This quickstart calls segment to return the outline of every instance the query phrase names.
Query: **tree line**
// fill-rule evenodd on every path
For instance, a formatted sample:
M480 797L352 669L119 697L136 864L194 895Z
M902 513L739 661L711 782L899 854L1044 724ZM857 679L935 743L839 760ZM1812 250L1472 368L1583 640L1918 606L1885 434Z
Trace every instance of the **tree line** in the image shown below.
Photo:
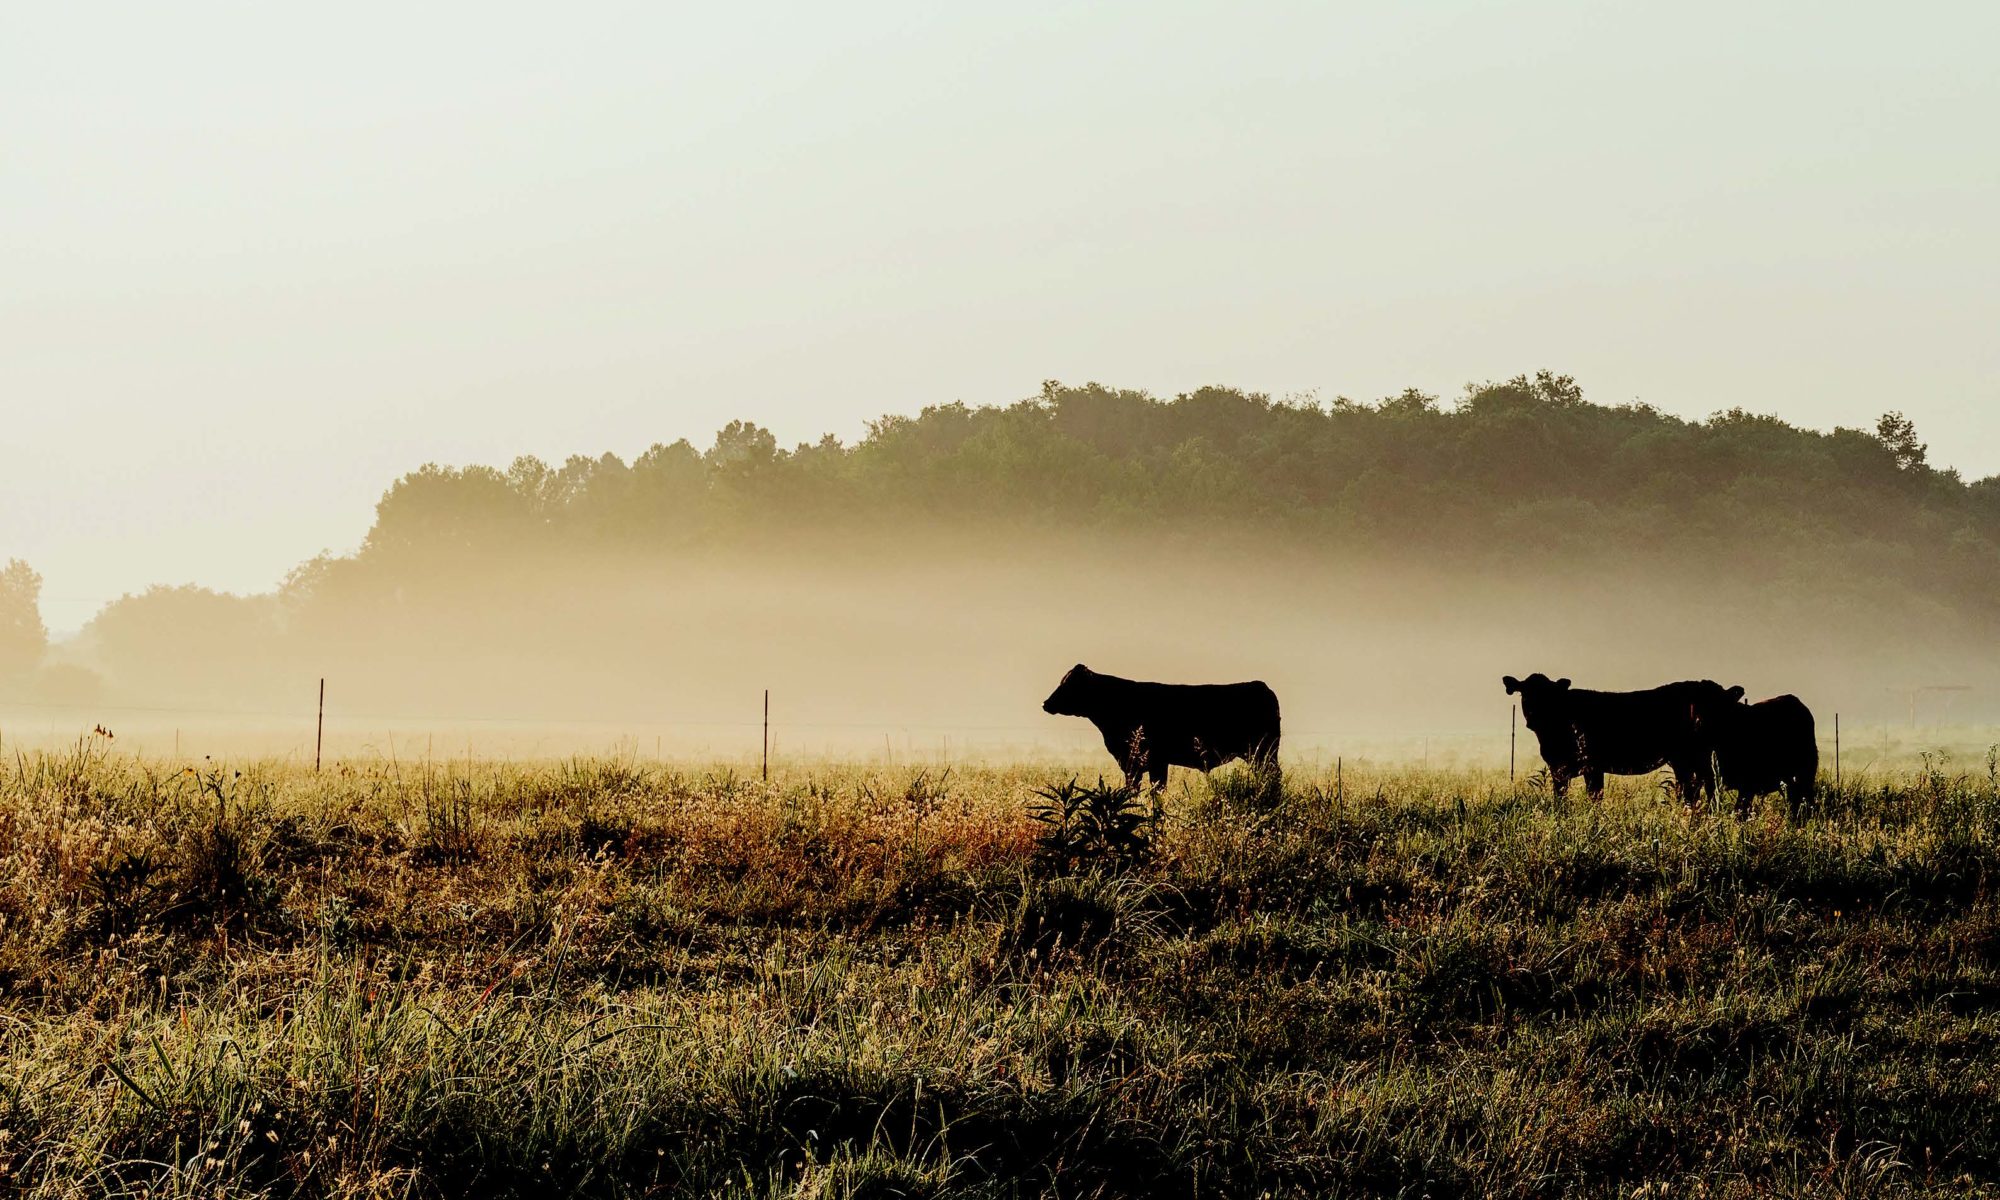
M1287 400L1219 386L1162 399L1137 390L1046 382L1035 396L1004 406L939 405L874 421L853 445L829 436L785 450L766 428L732 421L703 449L685 440L655 445L634 459L576 456L557 466L526 456L505 467L424 465L389 486L358 551L308 560L272 596L234 597L189 587L159 587L109 604L85 630L96 660L115 674L126 660L169 672L234 654L245 630L281 631L443 587L459 595L484 572L595 555L672 565L772 545L886 546L919 534L978 549L982 536L1063 532L1198 554L1203 547L1246 543L1312 557L1394 556L1472 569L1637 568L1696 585L1714 578L1771 590L1891 590L1970 619L2000 610L2000 476L1972 482L1932 465L1911 421L1890 411L1871 429L1810 430L1738 408L1690 421L1642 404L1593 404L1571 377L1545 372L1471 387L1451 402L1413 389L1372 402ZM40 578L18 561L0 573L0 674L16 686L44 660L47 637L34 606Z
M2000 476L1971 483L1931 465L1910 421L1891 411L1873 429L1818 432L1736 408L1699 422L1644 406L1591 404L1571 377L1543 373L1469 388L1454 404L1415 390L1375 402L1292 402L1216 386L1165 399L1100 385L1044 384L1037 396L1003 407L939 406L875 421L856 445L828 437L787 450L756 424L731 422L704 451L685 441L656 445L634 459L575 457L558 467L524 456L507 468L426 466L393 484L358 555L309 567L302 584L345 566L393 573L434 557L516 552L537 546L685 549L707 543L831 529L894 533L915 527L1097 530L1120 536L1255 534L1315 551L1358 549L1527 565L1553 560L1661 560L1686 569L1808 585L1823 572L1871 570L1981 606L2000 593Z

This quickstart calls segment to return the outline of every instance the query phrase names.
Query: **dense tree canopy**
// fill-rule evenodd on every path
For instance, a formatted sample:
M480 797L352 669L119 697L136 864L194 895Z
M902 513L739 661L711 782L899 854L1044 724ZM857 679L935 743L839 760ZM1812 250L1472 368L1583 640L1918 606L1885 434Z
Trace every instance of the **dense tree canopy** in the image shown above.
M1689 422L1641 405L1589 404L1572 378L1545 373L1469 388L1454 404L1412 390L1378 402L1292 403L1218 386L1164 400L1136 391L1046 383L1038 396L1003 408L948 404L875 421L858 445L829 439L783 451L768 430L734 421L702 452L684 441L653 447L628 465L615 456L573 458L559 468L525 457L505 469L423 467L389 488L355 568L392 573L419 560L518 552L536 546L678 549L773 534L1028 526L1202 538L1229 533L1270 535L1305 550L1364 549L1468 562L1669 559L1679 571L1804 584L1820 572L1862 569L1983 606L2000 589L2000 478L1972 484L1930 466L1909 420L1890 412L1875 431L1815 432L1737 409Z

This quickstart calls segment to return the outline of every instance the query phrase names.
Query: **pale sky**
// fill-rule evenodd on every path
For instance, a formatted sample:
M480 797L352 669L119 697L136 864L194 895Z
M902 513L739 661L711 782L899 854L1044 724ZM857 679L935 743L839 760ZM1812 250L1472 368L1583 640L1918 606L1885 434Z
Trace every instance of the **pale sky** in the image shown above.
M2000 469L2000 5L1836 3L908 4L79 3L0 9L0 557L24 556L46 574L50 625L73 629L109 597L159 581L261 591L315 551L356 546L385 485L415 465L637 451L747 417L794 443L937 402L1007 403L1053 378L1178 391L1208 384L1364 398L1548 368L1575 374L1591 396L1697 416L1739 405L1820 429L1906 410L1940 461L1979 477Z

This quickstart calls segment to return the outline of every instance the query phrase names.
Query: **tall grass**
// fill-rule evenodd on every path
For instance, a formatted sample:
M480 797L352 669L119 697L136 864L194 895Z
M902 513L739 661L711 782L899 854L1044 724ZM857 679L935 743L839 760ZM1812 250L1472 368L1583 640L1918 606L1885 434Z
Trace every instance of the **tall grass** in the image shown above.
M1030 806L1079 793L1053 771L795 769L765 784L730 773L600 761L333 768L321 776L266 762L174 773L85 742L69 753L18 759L0 781L0 1174L18 1195L1546 1195L2000 1194L2000 907L1994 902L2000 793L1989 774L1930 764L1910 778L1835 791L1808 813L1763 801L1741 820L1729 800L1693 813L1637 780L1594 804L1474 775L1292 773L1276 802L1233 774L1177 782L1139 852L1081 853L1074 824L1056 853Z

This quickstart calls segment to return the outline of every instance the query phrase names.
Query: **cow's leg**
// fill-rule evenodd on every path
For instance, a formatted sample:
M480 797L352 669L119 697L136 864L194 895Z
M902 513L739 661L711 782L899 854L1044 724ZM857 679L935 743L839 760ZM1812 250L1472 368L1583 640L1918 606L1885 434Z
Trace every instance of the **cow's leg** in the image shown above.
M1708 791L1707 782L1703 771L1697 762L1690 760L1672 764L1678 791L1683 802L1692 806L1706 799Z
M1133 728L1126 736L1125 743L1119 756L1124 771L1126 787L1135 792L1140 790L1142 777L1148 772L1152 759L1144 727Z
M1586 768L1584 775L1588 799L1594 802L1602 801L1604 788L1604 773L1600 770Z
M1549 770L1551 791L1554 798L1558 800L1565 799L1568 791L1572 775L1568 769L1551 766Z
M1812 803L1816 796L1816 771L1797 774L1788 783L1786 789L1788 799L1792 808L1796 810Z
M1677 792L1682 802L1690 808L1697 808L1712 792L1712 782L1698 764L1689 762L1676 762L1670 765L1675 778Z
M1277 740L1272 740L1256 744L1247 757L1259 782L1260 791L1266 798L1277 798L1282 792L1282 770L1279 763Z
M1756 784L1748 780L1738 779L1733 788L1735 795L1734 813L1740 819L1750 817L1753 799L1761 792ZM1711 794L1719 801L1727 784L1717 776L1711 774Z
M1167 785L1169 770L1169 765L1163 757L1155 756L1149 766L1148 771L1152 779L1151 790L1152 794L1156 796L1163 792Z

